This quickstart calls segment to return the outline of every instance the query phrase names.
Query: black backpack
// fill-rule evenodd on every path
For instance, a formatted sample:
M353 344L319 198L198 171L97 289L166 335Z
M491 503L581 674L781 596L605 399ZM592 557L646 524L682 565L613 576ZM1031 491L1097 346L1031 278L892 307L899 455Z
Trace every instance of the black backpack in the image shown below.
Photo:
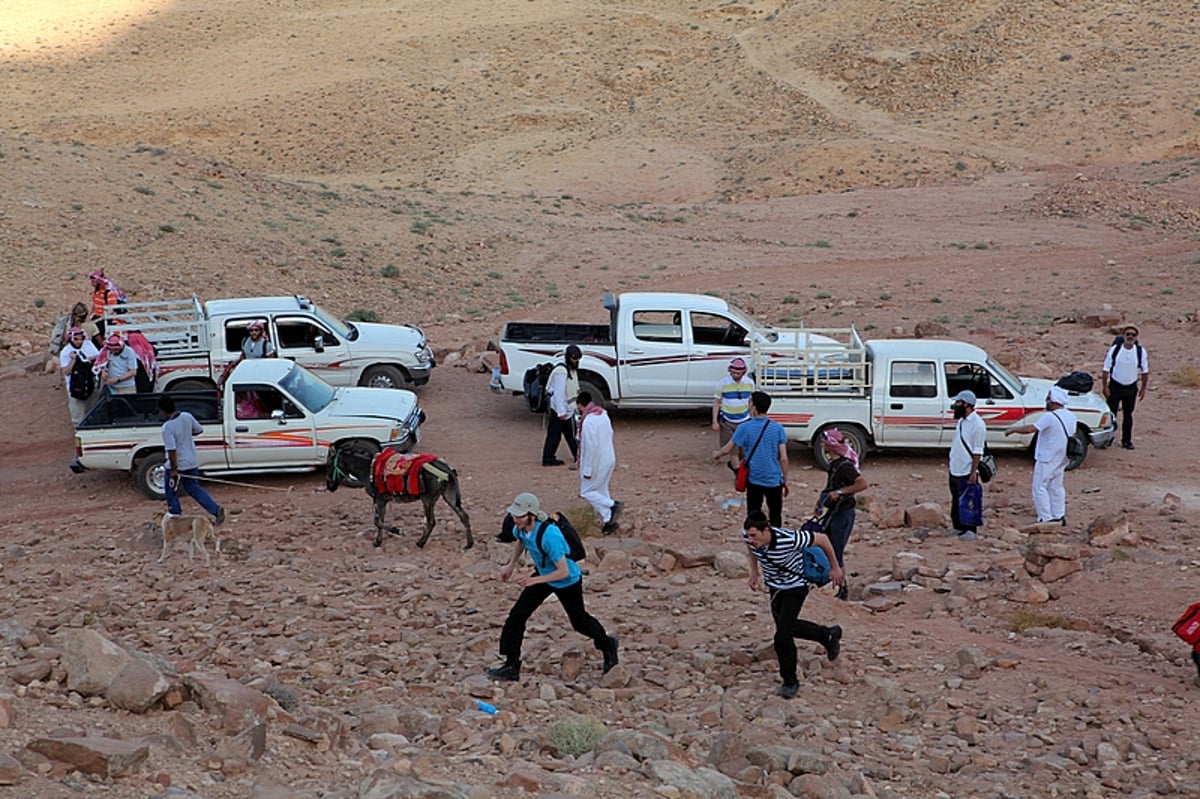
M71 397L80 401L90 399L95 392L97 383L95 374L93 370L93 362L85 358L82 352L78 352L70 374L69 385L69 392Z
M523 386L526 403L530 411L536 413L544 413L549 409L548 388L548 382L555 365L551 362L545 362L526 370L523 380Z
M1063 376L1054 384L1068 392L1080 394L1091 392L1094 384L1092 376L1089 373L1080 371L1074 371Z
M578 531L563 513L553 513L544 521L539 524L536 536L536 543L539 550L546 555L542 542L545 530L549 524L554 523L560 529L568 546L568 559L577 562L585 560L587 556L586 550ZM517 541L514 529L515 523L511 514L506 514L502 523L501 532L497 535L496 540L502 543L509 543Z

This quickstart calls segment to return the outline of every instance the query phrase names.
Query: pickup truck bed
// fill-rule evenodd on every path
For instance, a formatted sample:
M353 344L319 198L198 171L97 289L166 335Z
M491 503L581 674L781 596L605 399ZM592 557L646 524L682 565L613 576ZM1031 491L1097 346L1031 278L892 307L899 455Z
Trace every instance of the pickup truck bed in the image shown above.
M610 326L602 324L584 324L525 322L508 322L504 327L501 338L506 341L527 343L584 344L612 344Z
M157 404L161 393L104 396L80 423L79 429L100 429L123 428L162 424L164 420L158 410ZM177 410L190 412L201 425L221 423L220 403L217 392L196 392L177 392L170 395L175 399Z

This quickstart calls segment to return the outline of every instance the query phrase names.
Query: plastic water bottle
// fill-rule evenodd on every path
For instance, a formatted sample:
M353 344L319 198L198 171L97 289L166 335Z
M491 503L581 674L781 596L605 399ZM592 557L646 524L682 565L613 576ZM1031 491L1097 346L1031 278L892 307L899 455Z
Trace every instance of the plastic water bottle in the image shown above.
M726 499L720 502L720 510L727 510L734 508L741 507L743 503L743 499L734 497Z
M497 713L497 708L494 706L481 700L476 699L476 702L479 710L490 715Z

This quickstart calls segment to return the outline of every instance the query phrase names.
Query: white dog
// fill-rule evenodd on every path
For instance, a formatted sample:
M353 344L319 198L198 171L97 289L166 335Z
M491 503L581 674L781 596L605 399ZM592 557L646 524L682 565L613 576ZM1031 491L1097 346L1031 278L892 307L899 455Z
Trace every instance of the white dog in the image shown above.
M196 516L174 515L164 512L161 519L163 546L159 562L163 561L174 545L182 541L187 540L189 560L191 563L196 547L203 555L206 563L210 563L210 557L204 545L206 539L212 537L216 553L220 555L220 540L215 531L213 522L205 516Z

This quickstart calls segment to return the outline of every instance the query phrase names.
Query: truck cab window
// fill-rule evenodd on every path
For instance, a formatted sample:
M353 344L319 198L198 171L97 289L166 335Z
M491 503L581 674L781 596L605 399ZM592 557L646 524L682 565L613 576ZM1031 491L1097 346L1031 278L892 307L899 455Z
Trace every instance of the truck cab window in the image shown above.
M1013 395L984 365L977 363L946 362L944 366L948 396L952 397L964 390L971 390L979 399L1011 399Z
M224 329L224 347L227 353L238 356L242 350L242 343L249 336L248 326L252 319L239 319L226 322ZM263 319L260 315L253 319Z
M719 346L742 347L749 346L746 340L747 331L735 321L720 315L703 312L692 312L690 316L692 340L695 345L714 345Z
M890 396L900 398L935 398L938 394L938 390L935 367L931 362L894 361L891 366Z
M315 343L319 337L323 347L337 346L340 342L338 338L328 329L307 318L297 318L277 317L276 322L276 329L279 339L278 346L285 348L304 348L315 349Z
M632 317L633 335L640 340L650 342L683 343L682 328L679 311L666 311L642 310L634 313Z

